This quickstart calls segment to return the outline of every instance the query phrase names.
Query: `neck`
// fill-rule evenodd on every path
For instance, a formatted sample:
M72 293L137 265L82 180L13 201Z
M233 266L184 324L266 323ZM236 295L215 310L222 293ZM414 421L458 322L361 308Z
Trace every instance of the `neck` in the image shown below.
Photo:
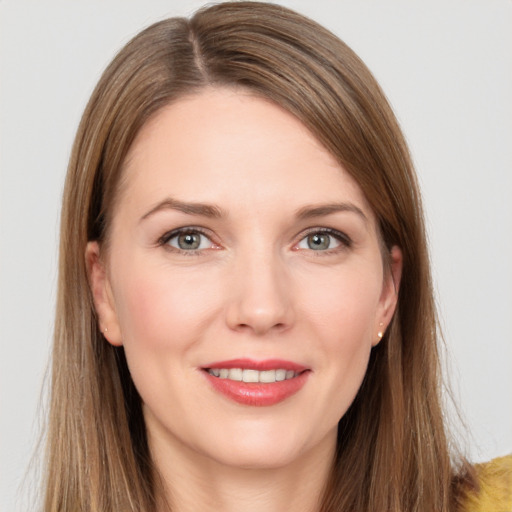
M172 512L193 512L201 511L248 512L281 512L286 509L296 512L318 512L333 460L336 440L329 436L315 450L302 454L292 462L274 467L241 467L224 464L192 450L175 439L158 439L154 437L150 438L150 447L158 474L161 480L161 489L158 501L169 505ZM162 512L169 510L165 505L161 505L158 510Z

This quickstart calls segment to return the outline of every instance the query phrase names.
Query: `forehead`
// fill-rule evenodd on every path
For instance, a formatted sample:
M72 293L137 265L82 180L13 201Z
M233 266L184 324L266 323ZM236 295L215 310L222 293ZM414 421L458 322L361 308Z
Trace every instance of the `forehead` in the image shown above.
M140 131L127 156L123 171L123 185L119 199L148 204L167 194L183 200L252 207L288 204L299 207L302 202L332 202L349 199L368 212L369 207L357 183L297 118L273 103L242 90L224 89L207 89L197 94L182 98L160 110Z

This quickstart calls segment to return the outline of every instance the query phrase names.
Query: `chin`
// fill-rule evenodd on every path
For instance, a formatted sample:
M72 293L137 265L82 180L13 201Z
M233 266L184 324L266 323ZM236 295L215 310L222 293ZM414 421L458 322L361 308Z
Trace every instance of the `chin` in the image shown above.
M236 468L251 470L262 470L277 469L289 466L301 458L301 450L291 448L278 450L268 446L264 447L252 445L253 446L237 447L228 453L217 454L213 455L219 464Z
M225 436L222 440L217 438L214 443L210 443L209 447L216 446L215 453L210 452L209 456L223 465L253 470L266 469L277 469L304 462L312 448L324 444L326 448L326 452L331 453L336 443L336 428L326 436L321 437L320 432L297 431L283 423L276 425L252 425L252 428L237 428L236 432L225 432Z

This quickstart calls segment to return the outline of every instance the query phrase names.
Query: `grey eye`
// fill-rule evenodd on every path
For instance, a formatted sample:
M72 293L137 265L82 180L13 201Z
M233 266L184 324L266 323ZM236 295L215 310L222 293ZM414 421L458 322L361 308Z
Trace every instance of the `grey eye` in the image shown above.
M189 249L195 249L199 248L201 241L201 235L193 233L195 234L182 234L177 237L177 242L180 249L188 250Z
M208 237L201 233L196 231L196 232L188 231L190 232L186 232L178 233L168 239L167 244L177 249L185 251L191 251L205 249L212 247L212 242L208 238Z
M314 232L316 233L311 233L306 236L299 242L298 247L300 249L307 249L315 251L324 251L330 249L338 248L341 244L340 240L335 236L329 233L323 232Z
M331 236L327 234L312 234L307 236L307 244L309 249L316 250L324 250L329 248L331 244Z

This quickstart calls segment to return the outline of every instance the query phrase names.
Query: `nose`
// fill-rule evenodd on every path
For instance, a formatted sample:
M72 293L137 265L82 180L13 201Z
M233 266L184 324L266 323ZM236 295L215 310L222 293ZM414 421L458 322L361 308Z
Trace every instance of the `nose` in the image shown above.
M226 313L226 321L230 329L241 332L247 332L259 336L274 332L281 332L287 330L294 322L294 311L291 293L292 293L290 278L286 266L277 255L272 255L267 253L250 251L252 253L237 259L229 283L230 290Z

